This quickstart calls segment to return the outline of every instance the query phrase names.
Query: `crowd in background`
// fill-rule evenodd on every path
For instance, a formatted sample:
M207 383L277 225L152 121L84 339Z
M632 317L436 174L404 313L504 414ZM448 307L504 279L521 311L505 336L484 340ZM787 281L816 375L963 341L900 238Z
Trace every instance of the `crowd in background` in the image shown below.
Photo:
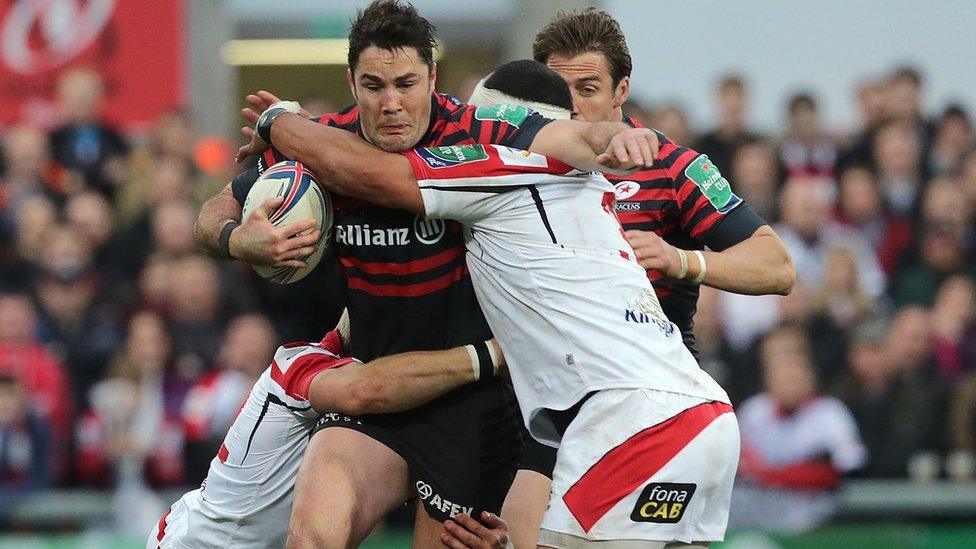
M125 136L103 120L104 86L97 74L77 69L62 76L58 91L63 120L59 127L14 126L0 131L0 503L0 513L21 494L53 486L112 487L126 470L155 488L198 484L249 388L281 341L317 339L333 324L342 306L332 262L325 261L305 280L285 287L264 283L246 266L204 257L194 247L192 228L199 207L237 172L230 140L196 138L190 117L178 111L160 116L150 136ZM776 133L760 133L748 124L748 83L733 75L721 81L715 92L719 115L714 128L693 128L681 106L628 103L626 112L681 143L707 154L744 200L773 226L794 258L798 281L790 296L737 296L703 288L695 325L702 366L726 387L740 411L743 434L743 478L776 484L778 476L756 463L790 458L763 455L764 440L749 429L768 432L763 421L781 426L815 404L828 418L814 428L824 441L799 441L830 455L836 473L888 478L972 480L976 435L976 238L976 139L967 112L954 105L936 113L922 112L924 81L915 70L903 67L855 90L862 119L856 132L835 136L821 126L816 96L800 93L787 101L787 125ZM817 477L822 488L838 478Z

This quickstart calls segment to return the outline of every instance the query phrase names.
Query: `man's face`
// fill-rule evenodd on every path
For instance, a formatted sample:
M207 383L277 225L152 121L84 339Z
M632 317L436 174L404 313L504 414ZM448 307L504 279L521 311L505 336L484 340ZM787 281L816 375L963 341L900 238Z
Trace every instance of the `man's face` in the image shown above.
M436 67L427 67L414 47L391 50L370 46L360 54L355 72L347 72L350 87L360 109L360 116L363 132L370 142L389 153L412 149L426 132L429 124L432 93L436 77Z
M629 91L629 77L624 77L615 87L605 55L598 52L587 52L574 56L552 54L547 61L548 66L561 75L571 90L574 105L573 118L590 122L603 121L622 121L621 105L626 101Z

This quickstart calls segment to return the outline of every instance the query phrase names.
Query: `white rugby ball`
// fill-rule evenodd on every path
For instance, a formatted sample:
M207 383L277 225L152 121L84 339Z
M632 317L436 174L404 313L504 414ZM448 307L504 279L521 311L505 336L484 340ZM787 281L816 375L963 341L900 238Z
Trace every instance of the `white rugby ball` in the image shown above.
M284 197L284 202L269 214L269 220L276 226L283 226L296 222L311 219L315 221L316 226L305 233L319 229L320 233L316 251L311 255L299 258L309 266L303 268L252 266L261 278L280 284L287 284L300 280L309 274L320 261L329 240L333 225L333 208L330 194L321 188L311 171L299 162L283 161L268 168L256 181L248 193L243 208L242 219L247 219L251 211L261 205L265 200L276 197Z

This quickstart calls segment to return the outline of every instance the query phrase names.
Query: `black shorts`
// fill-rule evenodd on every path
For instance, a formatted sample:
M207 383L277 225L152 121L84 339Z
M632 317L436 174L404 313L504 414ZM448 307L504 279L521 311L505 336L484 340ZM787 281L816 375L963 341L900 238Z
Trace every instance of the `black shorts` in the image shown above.
M316 428L343 427L359 431L389 447L404 459L408 465L411 481L429 515L440 522L460 512L477 517L483 509L498 514L515 474L521 452L521 421L511 384L499 379L491 379L460 388L416 409L402 413L370 415L351 418L336 414L326 414Z

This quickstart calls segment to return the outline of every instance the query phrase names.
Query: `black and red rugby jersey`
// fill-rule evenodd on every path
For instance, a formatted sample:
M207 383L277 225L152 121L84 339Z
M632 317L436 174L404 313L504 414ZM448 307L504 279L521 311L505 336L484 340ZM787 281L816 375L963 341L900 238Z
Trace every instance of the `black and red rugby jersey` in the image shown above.
M691 250L708 248L715 251L721 251L751 236L765 221L731 192L727 182L705 155L674 143L660 132L656 132L660 143L660 152L652 167L626 176L604 174L615 187L617 215L625 230L653 231L673 246ZM686 281L664 278L659 271L649 270L647 274L654 287L666 316L679 327L686 345L697 358L693 328L693 319L697 306L699 285ZM645 127L628 116L624 121L634 127Z
M490 338L491 334L478 305L467 270L461 225L453 221L427 219L404 210L385 208L351 198L334 196L335 218L331 247L338 264L351 325L351 355L365 361L399 352L422 350L439 350ZM492 143L527 149L538 132L549 120L524 108L502 110L469 106L448 95L433 94L429 128L417 146L442 146L479 143ZM234 196L241 203L255 180L266 167L284 159L277 151L269 150L259 160L257 166L239 175L233 182ZM322 116L318 122L362 135L358 106L354 105L338 113Z

